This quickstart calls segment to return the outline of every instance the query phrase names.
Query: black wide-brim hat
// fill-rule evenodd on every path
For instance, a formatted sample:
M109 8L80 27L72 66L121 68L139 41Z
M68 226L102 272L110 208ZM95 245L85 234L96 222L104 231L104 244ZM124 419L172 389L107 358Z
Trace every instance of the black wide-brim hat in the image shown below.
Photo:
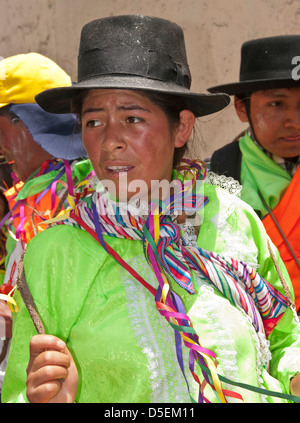
M52 113L59 113L80 112L72 108L72 102L75 96L83 90L94 89L121 89L153 91L183 97L187 100L189 108L198 117L217 112L229 105L230 99L226 94L202 94L190 92L191 77L187 61L183 31L177 24L161 18L138 15L122 15L95 20L85 25L82 29L78 59L78 82L70 87L64 87L47 90L36 96L36 102L45 110Z
M242 44L241 51L240 76L239 82L232 83L215 86L208 89L210 93L224 92L230 95L248 94L265 89L279 88L300 87L300 82L297 78L296 65L297 67L297 56L300 61L300 35L281 36L267 37L248 41Z

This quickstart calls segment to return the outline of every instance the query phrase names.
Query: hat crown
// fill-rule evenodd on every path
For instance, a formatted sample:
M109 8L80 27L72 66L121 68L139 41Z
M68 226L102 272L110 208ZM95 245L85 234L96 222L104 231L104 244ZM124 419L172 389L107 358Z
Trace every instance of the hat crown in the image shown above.
M299 61L300 51L300 35L281 35L279 36L267 37L248 41L242 44L241 51L240 76L239 82L224 84L208 88L208 91L213 93L222 92L232 95L243 95L252 93L257 91L276 88L290 88L299 86L299 76L296 75L298 70L296 65Z
M4 107L8 104L35 103L35 96L42 91L59 86L71 86L71 77L52 60L38 53L31 52L29 53L15 55L4 59L0 61L0 107Z
M190 91L191 77L188 65L183 30L175 23L161 18L141 15L122 15L99 19L89 22L82 28L78 58L78 80L74 86L65 88L55 88L39 94L36 98L39 105L46 110L54 113L81 112L82 95L92 89L121 89L136 90L180 97L181 106L189 109L198 117L217 112L229 104L230 98L226 95L213 95L197 93Z
M191 78L187 62L183 31L177 24L161 18L138 15L123 15L95 20L85 25L82 30L78 60L78 82L103 75L132 75L169 82L174 82L187 88L191 86Z
M300 55L300 36L296 35L291 35L287 36L281 36L269 37L248 41L243 44L241 50L240 81L267 79L284 79L282 78L292 79L292 72L294 65L292 62L293 57Z

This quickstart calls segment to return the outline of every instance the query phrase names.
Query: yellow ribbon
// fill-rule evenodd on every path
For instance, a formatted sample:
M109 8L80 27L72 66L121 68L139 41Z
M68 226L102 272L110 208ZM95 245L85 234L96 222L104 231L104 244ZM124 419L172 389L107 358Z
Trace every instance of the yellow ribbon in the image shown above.
M11 312L18 312L19 310L19 308L16 302L12 297L13 294L16 288L16 286L8 293L10 294L0 294L0 300L6 301Z

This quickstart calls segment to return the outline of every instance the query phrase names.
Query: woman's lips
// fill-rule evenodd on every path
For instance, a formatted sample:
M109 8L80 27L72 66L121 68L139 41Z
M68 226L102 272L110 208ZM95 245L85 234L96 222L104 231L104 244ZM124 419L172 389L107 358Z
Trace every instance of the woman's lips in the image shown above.
M106 171L106 172L110 174L111 175L118 175L121 173L128 172L134 168L134 166L126 165L110 165L105 167Z

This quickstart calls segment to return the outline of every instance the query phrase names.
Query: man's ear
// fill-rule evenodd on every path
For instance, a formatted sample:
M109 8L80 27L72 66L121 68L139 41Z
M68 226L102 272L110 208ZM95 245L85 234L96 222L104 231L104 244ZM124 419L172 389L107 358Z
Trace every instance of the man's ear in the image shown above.
M195 118L196 120L194 113L189 110L185 109L180 112L180 120L176 129L175 148L178 148L183 146L187 141L190 136L191 133L195 124Z
M239 118L242 122L248 122L248 117L246 112L246 108L243 100L239 99L236 95L234 98L234 104L236 111L237 114Z

